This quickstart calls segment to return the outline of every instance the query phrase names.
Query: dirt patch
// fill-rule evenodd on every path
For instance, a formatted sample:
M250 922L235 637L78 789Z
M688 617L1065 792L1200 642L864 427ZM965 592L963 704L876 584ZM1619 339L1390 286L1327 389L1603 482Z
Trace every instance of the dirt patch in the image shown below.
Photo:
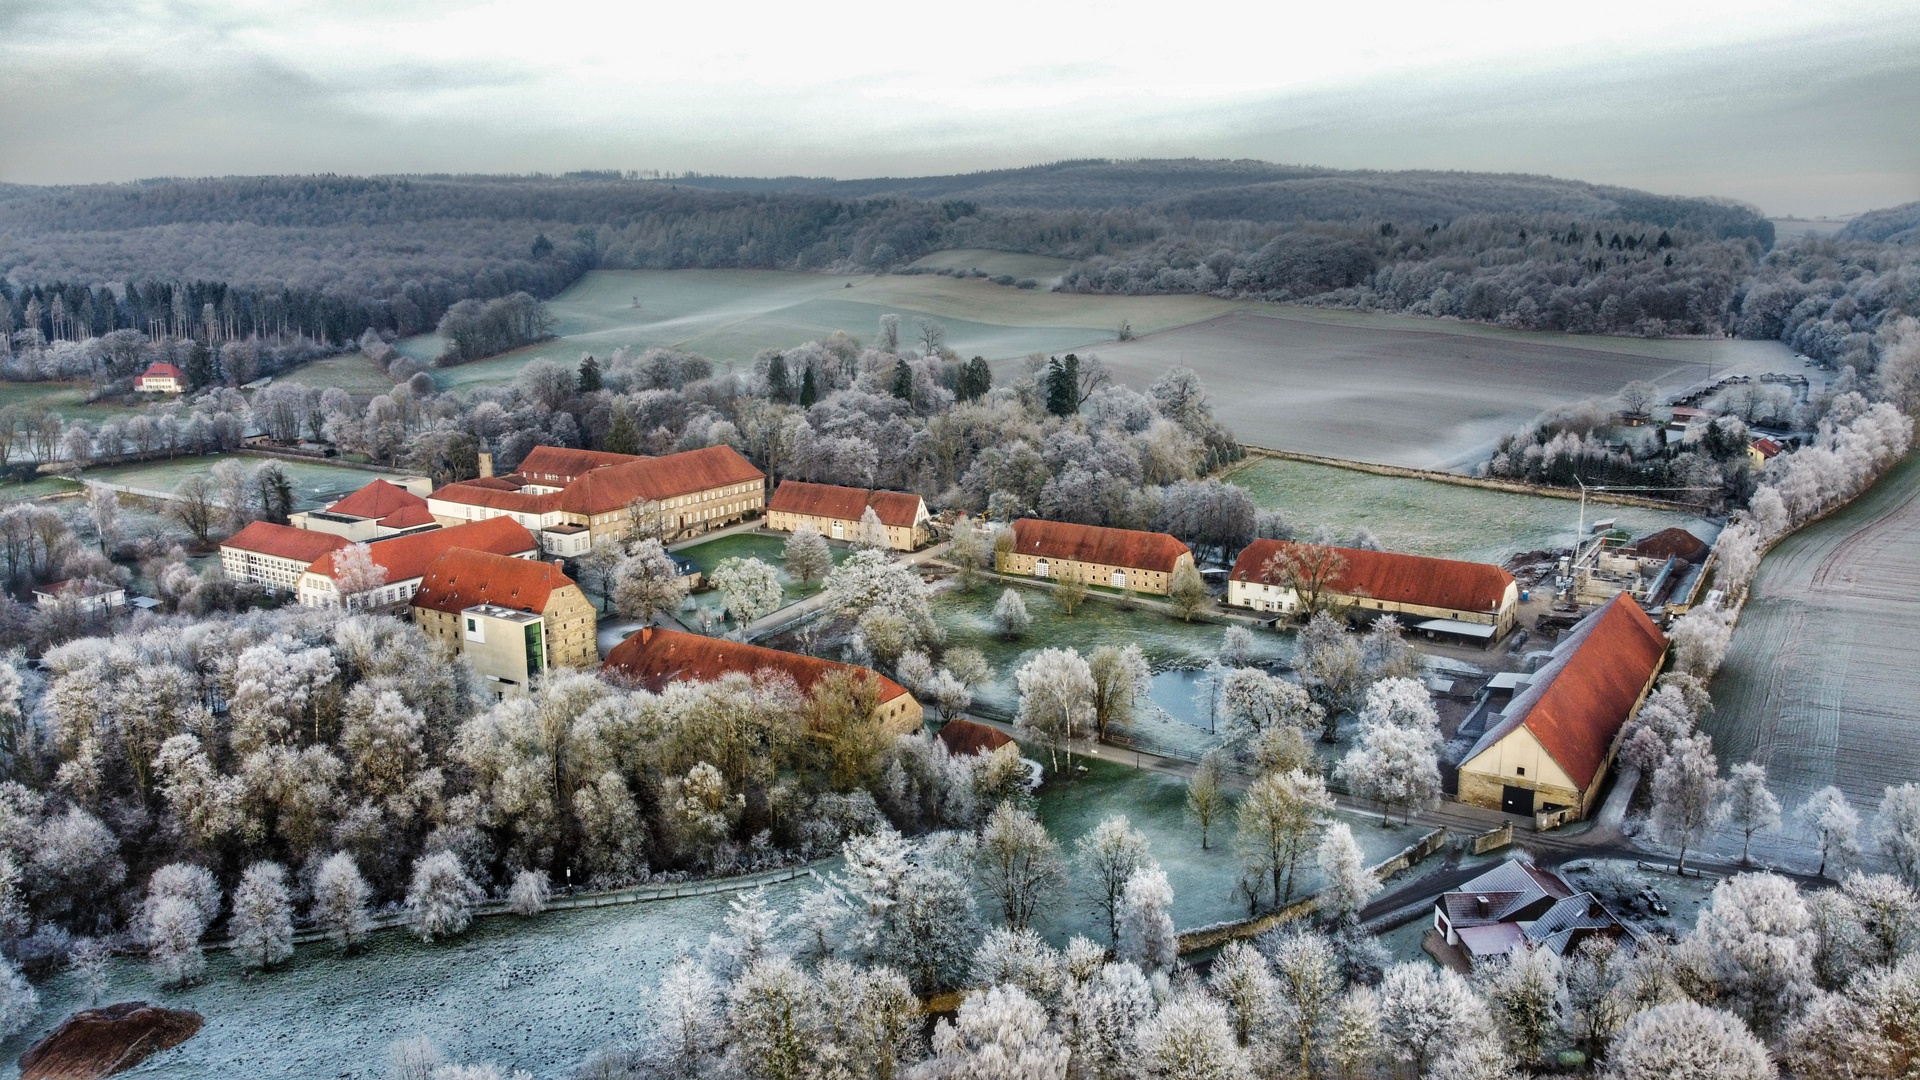
M76 1012L19 1058L20 1080L96 1080L129 1069L155 1053L180 1044L199 1031L204 1019L196 1012L163 1008L136 1001Z

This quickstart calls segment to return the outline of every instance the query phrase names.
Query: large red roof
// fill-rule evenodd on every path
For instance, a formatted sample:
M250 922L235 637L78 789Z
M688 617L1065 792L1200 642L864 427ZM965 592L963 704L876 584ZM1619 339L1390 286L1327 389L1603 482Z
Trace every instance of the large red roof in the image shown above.
M428 568L411 605L454 613L483 603L544 614L552 592L575 584L558 566L538 559L520 559L467 548L453 548L442 553Z
M881 702L891 701L907 692L902 686L881 675L852 665L721 639L645 626L609 650L602 672L622 674L654 692L675 681L713 682L730 673L752 674L766 669L790 676L803 693L810 691L814 683L835 669L865 672L879 681Z
M1169 534L1100 527L1024 518L1013 522L1014 549L1018 554L1171 573L1181 555L1190 554L1188 547Z
M917 520L922 503L920 496L909 493L866 489L784 480L777 488L767 507L768 511L858 521L868 506L872 506L883 525L910 529Z
M179 367L163 361L153 363L142 373L141 378L170 378L184 382L186 378L185 374Z
M543 486L562 487L593 470L647 459L641 456L542 445L534 447L521 462L515 472L527 481Z
M1463 611L1497 612L1514 580L1503 568L1486 564L1350 548L1333 548L1347 562L1346 570L1326 586L1329 591L1343 595L1358 595L1384 601ZM1264 567L1274 555L1288 548L1307 548L1311 545L1263 539L1255 541L1240 553L1231 572L1232 581L1265 582Z
M1663 662L1668 641L1637 603L1624 592L1581 622L1554 650L1554 655L1462 760L1469 761L1522 725L1528 729L1573 782L1585 791L1599 772L1616 737L1642 693Z
M381 519L403 508L413 507L424 510L427 504L425 499L382 479L375 479L364 487L327 507L329 513L365 518Z
M530 532L511 518L500 517L374 541L369 545L373 563L386 568L386 581L393 582L422 577L433 562L450 549L461 547L503 555L516 555L537 550L537 545ZM315 560L307 571L332 578L334 556L330 553Z
M512 482L498 479L462 482L441 487L434 494L435 499L529 514L542 514L558 509L587 517L620 509L640 499L656 501L734 484L765 479L762 473L731 447L722 445L655 458L631 458L581 474L557 493L535 494L511 488ZM522 474L522 479L535 484L535 478Z
M349 545L349 540L337 535L255 520L220 545L303 563L311 563L332 551Z

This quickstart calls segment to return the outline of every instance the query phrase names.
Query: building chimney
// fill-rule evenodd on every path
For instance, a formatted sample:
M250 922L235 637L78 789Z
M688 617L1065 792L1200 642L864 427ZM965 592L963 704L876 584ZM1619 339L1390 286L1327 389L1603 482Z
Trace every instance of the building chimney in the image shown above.
M493 465L493 455L489 452L482 452L477 455L478 461L478 478L490 478L494 476Z
M1490 905L1488 897L1482 895L1476 897L1476 902L1477 914L1483 918L1488 917L1490 913Z
M1596 898L1590 898L1590 902L1588 906L1588 916L1595 919L1603 917L1605 913L1603 906Z

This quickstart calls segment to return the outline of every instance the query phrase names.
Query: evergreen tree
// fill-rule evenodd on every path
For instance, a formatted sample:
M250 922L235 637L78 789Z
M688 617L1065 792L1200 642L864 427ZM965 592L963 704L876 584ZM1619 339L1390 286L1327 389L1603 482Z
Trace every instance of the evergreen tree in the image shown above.
M1045 382L1045 400L1047 411L1054 415L1063 417L1077 414L1079 404L1078 385L1078 360L1076 355L1068 354L1064 361L1057 358L1050 360Z
M799 404L803 407L811 407L818 399L818 388L813 367L809 365L804 370L799 399Z
M913 372L906 362L902 361L895 364L892 380L891 391L894 396L903 400L911 401L913 394Z
M599 391L602 387L601 369L595 357L589 355L583 359L579 367L577 387L580 393L591 393Z
M640 449L640 436L638 430L631 417L625 409L621 408L616 410L605 440L604 449L609 452L629 455L638 454Z
M976 400L985 395L992 387L992 373L990 365L983 356L976 355L965 364L960 371L957 390L959 399L966 401Z
M770 359L766 375L769 398L774 402L785 403L790 399L791 391L789 371L783 355L777 353Z
M196 343L188 351L183 367L190 389L199 389L218 380L210 352L203 346Z

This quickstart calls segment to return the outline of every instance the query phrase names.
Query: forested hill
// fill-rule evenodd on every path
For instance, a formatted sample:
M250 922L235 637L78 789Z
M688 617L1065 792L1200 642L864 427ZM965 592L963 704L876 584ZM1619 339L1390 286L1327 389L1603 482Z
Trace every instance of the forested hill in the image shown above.
M725 191L816 194L842 198L900 197L927 200L966 200L990 207L1063 210L1143 209L1199 219L1271 222L1379 220L1437 222L1474 213L1544 214L1685 228L1722 237L1753 237L1770 246L1774 228L1756 209L1724 200L1672 197L1545 176L1456 172L1342 170L1251 161L1179 159L1116 161L1094 159L946 176L868 179L681 177L671 183Z
M1864 241L1905 245L1920 244L1920 200L1890 208L1863 213L1851 221L1836 235L1842 241Z

